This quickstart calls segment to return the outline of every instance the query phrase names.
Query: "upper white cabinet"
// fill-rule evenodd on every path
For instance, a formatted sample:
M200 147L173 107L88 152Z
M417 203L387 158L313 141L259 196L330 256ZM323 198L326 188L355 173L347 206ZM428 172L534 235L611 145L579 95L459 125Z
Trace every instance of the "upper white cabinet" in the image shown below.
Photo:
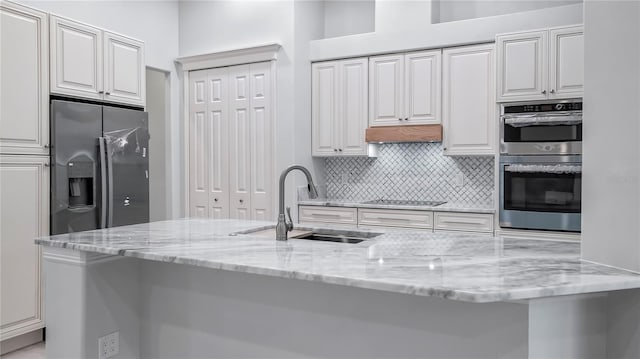
M104 50L104 72L105 100L117 102L136 104L144 104L145 94L145 76L144 45L142 42L105 31L103 32Z
M49 55L48 51L48 27L47 14L27 7L3 1L0 5L0 52L2 56L0 63L0 129L0 153L27 154L48 155L49 133L48 80Z
M316 63L312 65L312 156L361 155L367 155L367 145L365 141L365 131L367 127L368 119L367 107L368 103L368 62L366 58Z
M567 27L550 29L549 33L550 45L550 62L549 66L550 76L550 91L549 95L553 98L570 98L583 96L584 74L584 38L582 26Z
M51 16L50 33L51 45L51 79L50 84L51 92L56 94L144 106L145 102L145 79L144 46L142 42L68 19L55 16Z
M444 151L445 155L493 155L495 151L495 101L494 44L486 44L443 49L443 129Z
M440 96L441 78L441 50L427 51L394 55L371 57L369 61L369 98L370 126L415 125L440 123L441 100Z
M584 46L582 26L566 27L554 28L547 30L498 35L496 39L498 54L497 66L498 70L498 102L555 99L581 97L583 93Z

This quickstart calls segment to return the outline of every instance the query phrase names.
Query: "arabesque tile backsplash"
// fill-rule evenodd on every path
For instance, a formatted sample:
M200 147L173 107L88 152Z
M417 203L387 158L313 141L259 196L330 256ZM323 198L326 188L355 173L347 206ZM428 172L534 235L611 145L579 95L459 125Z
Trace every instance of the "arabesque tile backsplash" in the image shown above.
M483 204L492 204L494 187L494 158L490 156L472 157L452 156L443 156L443 143L400 143L396 144L380 144L378 158L356 157L331 157L326 159L327 199L361 201L381 198L390 199L425 200L441 200L449 202ZM461 187L456 184L460 174L464 175L464 182Z

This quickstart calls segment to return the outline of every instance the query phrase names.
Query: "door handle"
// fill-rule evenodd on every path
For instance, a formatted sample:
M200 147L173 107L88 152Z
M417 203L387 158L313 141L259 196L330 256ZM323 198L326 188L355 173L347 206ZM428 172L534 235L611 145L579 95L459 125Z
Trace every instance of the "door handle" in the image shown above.
M107 179L106 146L106 141L104 137L98 137L99 147L99 161L100 167L101 189L100 221L99 224L100 228L106 228L107 218Z
M107 197L107 205L108 203L107 212L107 226L112 228L113 224L113 202L114 198L113 183L113 159L111 154L112 152L112 145L105 139L105 146L106 154L105 152L107 166L106 170L107 176L107 190L108 188Z

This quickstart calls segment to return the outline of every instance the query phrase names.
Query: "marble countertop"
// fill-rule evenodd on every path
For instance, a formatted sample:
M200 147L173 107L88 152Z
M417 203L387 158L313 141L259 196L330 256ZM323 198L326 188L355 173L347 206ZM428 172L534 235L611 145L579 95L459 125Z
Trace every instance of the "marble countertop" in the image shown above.
M312 281L471 302L492 302L518 300L636 288L640 288L640 275L580 260L579 243L554 241L510 239L485 235L436 233L401 230L371 231L384 234L357 244L336 243L294 239L284 242L249 232L273 227L273 223L252 221L196 219L181 219L44 237L35 241L40 245L212 268L224 270Z
M418 206L406 205L376 204L364 203L361 201L337 200L317 199L298 200L298 205L319 206L348 207L359 208L393 209L416 210L432 211L461 212L481 213L494 214L496 211L493 205L474 204L450 202L437 206Z

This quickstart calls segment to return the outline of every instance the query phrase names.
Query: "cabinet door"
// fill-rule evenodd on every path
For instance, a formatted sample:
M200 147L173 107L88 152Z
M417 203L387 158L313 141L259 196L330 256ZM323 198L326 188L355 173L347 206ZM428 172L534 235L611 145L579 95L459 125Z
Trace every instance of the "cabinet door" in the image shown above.
M554 28L549 31L550 39L550 63L549 67L550 77L550 98L571 98L583 96L584 74L584 38L582 26L574 26L572 27Z
M250 64L249 84L250 101L251 165L250 169L251 177L251 195L250 199L252 220L259 220L272 221L276 219L273 213L274 182L275 178L273 171L274 163L273 136L274 121L271 115L272 99L272 87L271 68L273 64L268 62Z
M0 156L0 310L2 314L0 322L0 340L4 340L39 329L44 327L44 304L42 299L41 248L34 243L35 238L49 234L49 168L45 166L48 162L47 156Z
M515 34L499 35L496 39L498 54L498 102L510 101L538 100L547 98L547 82L548 78L547 71L547 31L537 31Z
M229 85L230 89L229 102L229 125L230 153L229 157L230 165L230 218L250 220L251 216L250 210L251 206L250 200L251 194L251 179L250 168L251 160L250 156L251 150L250 119L250 69L249 65L229 67Z
M209 217L217 219L229 218L229 135L229 117L228 103L229 99L228 82L228 68L208 69L206 78L207 94L206 101L207 105L206 134L208 144L206 169L208 177L208 197Z
M369 85L370 117L369 126L379 126L398 125L403 124L403 100L404 80L403 76L404 72L404 55L392 55L388 56L371 57L369 61Z
M366 58L341 61L339 65L339 78L338 101L339 102L338 129L339 138L338 153L346 155L367 155L367 144L365 141L365 132L368 125L368 61Z
M100 29L55 16L50 16L50 39L51 53L50 57L51 67L51 80L50 84L52 93L101 100L103 99L103 52L102 39L103 35Z
M404 82L405 86L404 97L404 121L411 125L424 124L437 124L441 123L441 50L414 53L406 54L404 69L405 75Z
M0 153L33 154L48 154L49 134L48 82L48 14L8 2L0 2L0 52L2 56L0 63L0 129Z
M207 70L189 72L189 117L189 206L189 216L194 217L206 218L209 217L209 170L208 164L209 160L210 142L208 120L208 100L210 96L207 84Z
M444 150L446 155L493 155L495 150L495 103L494 96L495 92L494 71L494 44L469 46L447 49L443 50L443 124Z
M336 139L339 131L336 127L338 119L338 62L330 62L314 63L312 66L312 156L332 156L337 154L338 146Z
M145 106L145 81L144 45L142 42L108 32L104 32L104 53L105 57L104 62L105 100L110 101L135 105Z

